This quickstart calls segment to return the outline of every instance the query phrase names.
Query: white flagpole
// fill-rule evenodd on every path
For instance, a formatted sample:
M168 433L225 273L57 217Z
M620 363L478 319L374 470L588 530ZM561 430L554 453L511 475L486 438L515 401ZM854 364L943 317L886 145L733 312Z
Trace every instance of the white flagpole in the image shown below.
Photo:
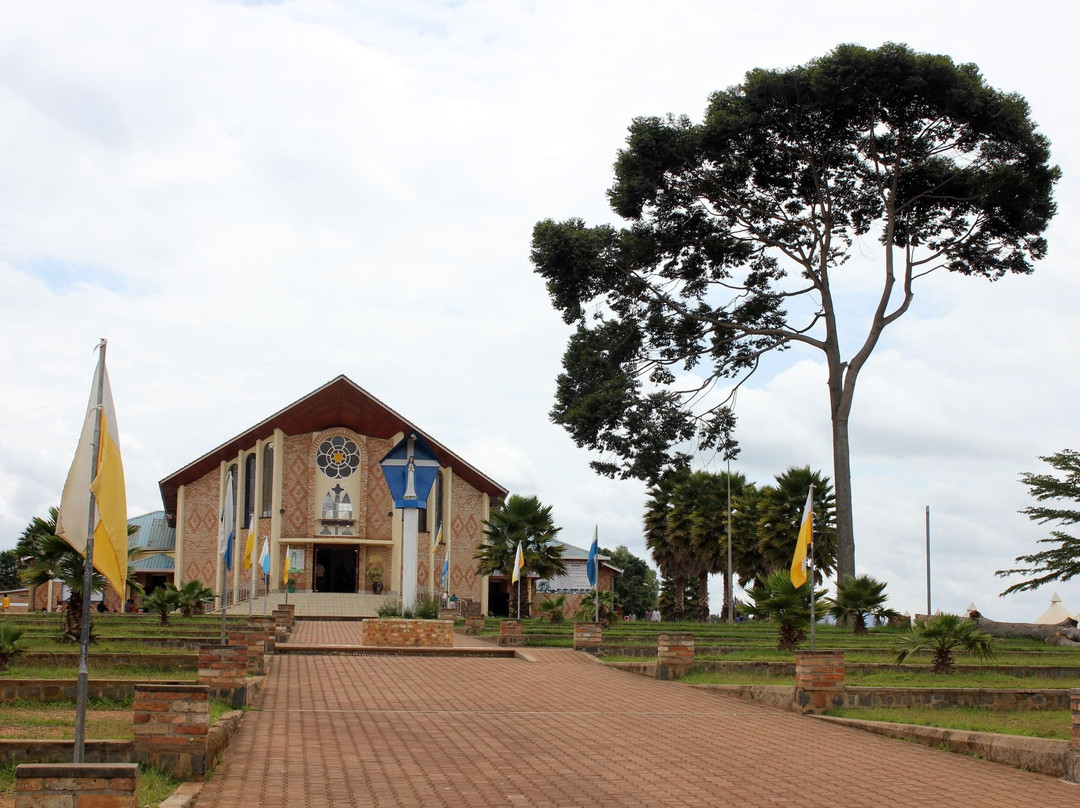
M811 502L810 517L811 525L810 540L808 550L808 564L810 588L810 649L812 653L816 650L815 639L815 628L816 624L815 609L815 589L814 591L815 580L813 554L813 521L814 511L813 496L814 486L811 485L810 490Z
M93 581L93 558L96 504L96 499L91 489L89 496L86 543L84 557L84 575L79 663L77 685L77 697L73 763L85 763L85 738L88 686L88 654L90 638L91 600ZM97 389L93 438L91 446L92 471L90 477L91 484L96 476L99 462L101 411L103 406L105 357L107 342L103 337L99 344L99 360L96 375Z
M594 544L598 548L594 560L594 572L595 576L594 585L594 603L595 607L594 622L599 623L599 596L598 592L599 574L598 528L598 525L594 525Z

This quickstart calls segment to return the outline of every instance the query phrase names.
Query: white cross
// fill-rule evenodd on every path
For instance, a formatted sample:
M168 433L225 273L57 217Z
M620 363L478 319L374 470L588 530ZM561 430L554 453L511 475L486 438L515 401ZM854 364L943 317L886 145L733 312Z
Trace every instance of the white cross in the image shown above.
M407 484L403 499L417 499L415 488L415 466L440 468L440 463L436 460L419 459L414 458L414 451L416 436L413 432L408 439L406 459L386 459L382 465L396 467L407 466Z

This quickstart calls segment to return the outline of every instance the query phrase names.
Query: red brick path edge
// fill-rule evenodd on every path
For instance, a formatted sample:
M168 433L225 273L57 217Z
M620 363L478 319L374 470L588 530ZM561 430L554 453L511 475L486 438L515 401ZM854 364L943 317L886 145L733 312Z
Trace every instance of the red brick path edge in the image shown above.
M747 703L677 683L662 682L607 668L568 650L530 649L519 659L279 656L266 680L261 709L247 713L220 768L200 792L197 808L304 806L452 807L527 806L558 808L569 806L709 806L831 808L921 808L932 805L987 808L1073 808L1080 803L1080 786L981 760L860 732L814 718Z

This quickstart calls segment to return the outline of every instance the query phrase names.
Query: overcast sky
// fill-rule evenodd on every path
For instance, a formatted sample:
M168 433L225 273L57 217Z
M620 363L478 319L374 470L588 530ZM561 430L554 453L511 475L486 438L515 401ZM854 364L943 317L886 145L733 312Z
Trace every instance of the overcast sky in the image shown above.
M1057 589L1069 609L1080 610L1080 580L1000 599L1007 582L993 576L1046 532L1016 512L1030 501L1018 474L1046 470L1037 457L1080 445L1080 348L1077 207L1080 200L1075 32L1064 2L758 3L373 0L50 2L4 4L0 23L0 549L11 547L31 517L57 504L86 406L98 337L106 337L132 516L162 507L156 481L342 373L510 489L552 504L564 540L585 547L597 522L603 545L625 544L642 556L643 485L595 477L584 452L547 419L568 328L561 323L528 259L532 226L543 217L614 221L605 201L615 155L635 115L686 114L699 121L710 92L734 85L752 68L799 65L846 41L874 47L891 40L979 65L990 85L1025 95L1063 173L1047 258L1030 277L983 280L935 275L918 285L913 309L889 331L859 380L851 427L857 569L887 581L893 608L920 613L926 606L924 508L932 507L932 608L961 612L971 600L990 618L1035 619ZM761 484L793 464L832 471L825 371L819 355L796 348L769 362L738 400L740 455L735 468ZM866 314L854 305L840 315L856 331ZM852 301L867 279L851 272ZM703 456L698 463L721 471L719 459Z

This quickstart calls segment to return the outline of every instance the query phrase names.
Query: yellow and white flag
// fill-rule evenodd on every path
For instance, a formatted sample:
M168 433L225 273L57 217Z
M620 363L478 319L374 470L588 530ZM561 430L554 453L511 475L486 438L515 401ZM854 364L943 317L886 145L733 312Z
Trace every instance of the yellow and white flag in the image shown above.
M810 487L804 508L801 523L790 572L790 577L793 585L798 588L807 582L807 560L808 550L812 542L813 494L813 487Z
M283 573L282 578L283 584L287 586L289 582L291 570L291 550L289 545L287 545L283 565Z
M255 549L255 543L256 529L254 517L252 517L252 524L247 536L244 563L244 569L249 570L252 566Z
M519 541L513 566L512 579L512 583L517 583L520 579L520 574L525 564L522 545Z
M64 486L55 532L85 557L91 491L95 497L93 566L103 575L119 595L124 595L128 564L128 546L126 493L115 410L103 354L100 359L76 453ZM96 424L100 426L99 446L95 457L93 443ZM99 389L102 404L98 408ZM103 342L99 349L105 351Z

